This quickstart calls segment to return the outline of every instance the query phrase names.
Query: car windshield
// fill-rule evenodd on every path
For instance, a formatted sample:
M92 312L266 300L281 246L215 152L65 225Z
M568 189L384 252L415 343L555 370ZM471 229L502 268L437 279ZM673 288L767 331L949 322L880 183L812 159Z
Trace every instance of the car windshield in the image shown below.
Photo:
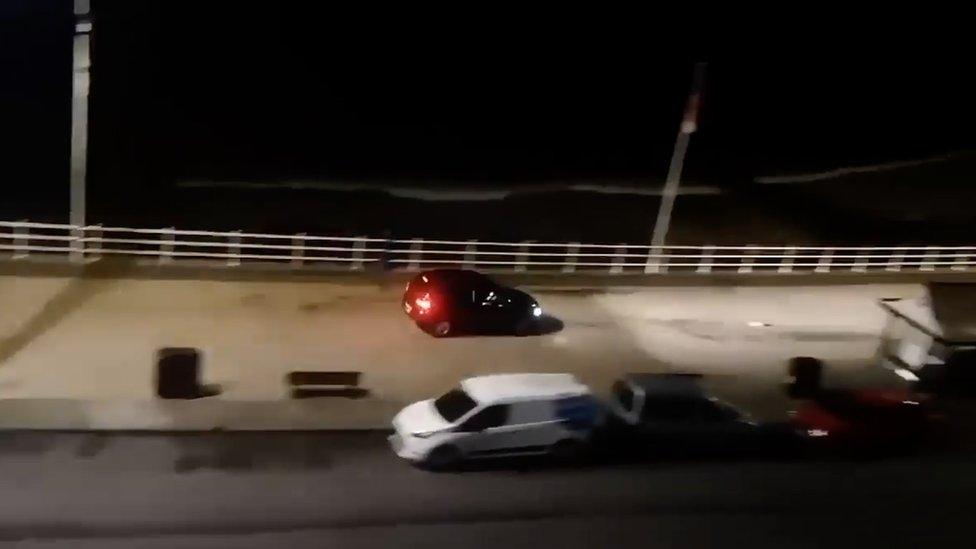
M476 407L476 402L466 393L460 389L453 389L435 400L434 405L438 413L448 422L454 422Z

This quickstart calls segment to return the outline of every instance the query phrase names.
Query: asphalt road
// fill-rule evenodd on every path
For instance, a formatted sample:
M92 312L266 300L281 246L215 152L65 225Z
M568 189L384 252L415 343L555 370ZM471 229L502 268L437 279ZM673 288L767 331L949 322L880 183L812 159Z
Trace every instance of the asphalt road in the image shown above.
M398 461L389 453L382 433L219 433L188 435L126 435L7 432L0 434L0 541L27 547L461 547L699 547L703 546L764 547L883 546L972 547L971 505L976 492L976 464L971 453L931 454L871 461L671 461L556 468L537 462L509 462L456 473L428 473Z

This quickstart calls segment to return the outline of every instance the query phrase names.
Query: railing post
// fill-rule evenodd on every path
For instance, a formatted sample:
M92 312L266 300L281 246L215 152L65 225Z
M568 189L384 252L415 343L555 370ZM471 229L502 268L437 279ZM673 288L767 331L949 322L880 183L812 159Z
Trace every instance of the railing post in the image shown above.
M934 246L927 246L919 266L920 271L935 271L935 266L924 264L930 262L937 261L938 256L938 252Z
M667 262L667 257L656 257L657 255L664 256L666 247L659 247L651 246L648 250L648 258L644 269L645 274L654 273L666 273L668 269Z
M611 263L610 274L619 274L623 272L626 259L625 255L628 248L622 244L615 249L615 254Z
M70 233L71 236L69 258L71 262L80 262L84 261L84 252L85 248L84 235L84 228L79 226L72 226Z
M477 250L477 239L468 239L465 248L462 263L462 267L466 269L472 269L475 267Z
M894 250L888 260L887 264L885 268L886 271L899 272L902 267L902 263L904 260L905 254L904 250Z
M715 249L715 245L707 245L702 248L702 254L695 272L698 273L707 274L712 271L713 256Z
M300 269L305 262L305 233L295 233L291 238L291 266L296 269Z
M241 255L241 245L242 239L240 235L240 231L234 231L235 234L231 235L228 239L228 256L226 265L234 267L239 266L241 263L240 253Z
M368 237L361 235L354 241L352 255L352 261L350 266L350 270L357 271L362 270L364 266L363 259L364 261L364 249L366 245Z
M416 271L420 270L420 262L422 254L423 239L419 238L415 238L411 240L409 250L407 270L412 271Z
M89 255L92 260L100 260L102 256L102 237L103 233L102 226L99 224L92 227L90 231L92 243L91 252Z
M519 247L516 257L516 264L514 268L515 272L525 272L527 269L526 263L528 262L529 256L529 248L528 244L533 241L523 241Z
M962 250L957 250L955 259L953 260L953 264L950 268L950 270L955 271L964 271L968 269L966 264L969 258L969 256L961 251Z
M793 270L793 265L796 253L796 247L785 247L784 255L776 272L783 273L791 273Z
M753 266L754 260L753 255L757 252L754 248L755 244L750 244L745 247L745 252L742 258L737 273L749 273L753 272Z
M577 257L575 254L579 254L580 243L576 242L573 242L568 244L565 258L561 269L563 273L574 273L576 269Z
M26 226L18 226L13 229L13 244L15 248L21 248L13 250L12 255L12 259L26 259L29 255L29 250L27 249L29 245L29 228ZM27 223L27 220L20 220L20 223Z
M829 272L833 253L833 248L826 248L822 250L821 256L819 256L817 265L814 271L817 272Z
M851 270L854 272L864 273L867 269L867 265L870 261L864 257L865 248L861 248L854 253L857 257L853 259Z
M160 255L158 259L159 264L170 264L173 260L173 254L176 241L175 240L175 227L169 227L162 232L161 234Z

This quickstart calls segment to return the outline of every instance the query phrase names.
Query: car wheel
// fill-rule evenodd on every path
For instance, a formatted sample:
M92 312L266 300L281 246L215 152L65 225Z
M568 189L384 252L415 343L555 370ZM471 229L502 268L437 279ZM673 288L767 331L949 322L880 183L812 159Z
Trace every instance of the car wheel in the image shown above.
M431 330L431 334L437 337L446 337L451 334L452 326L450 322L445 320L438 322L432 326Z
M559 441L551 447L549 452L555 461L565 464L578 462L584 457L584 445L579 441L572 439L564 439Z
M458 465L461 459L460 451L456 447L449 445L443 445L435 448L430 452L424 461L424 466L428 469L436 471L440 471L447 470Z

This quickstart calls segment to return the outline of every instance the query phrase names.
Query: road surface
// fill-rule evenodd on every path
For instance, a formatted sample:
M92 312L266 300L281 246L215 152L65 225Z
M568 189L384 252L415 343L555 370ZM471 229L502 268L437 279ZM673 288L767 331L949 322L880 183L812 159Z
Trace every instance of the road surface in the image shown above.
M382 433L273 433L181 435L126 435L6 433L0 434L0 540L21 542L23 547L446 547L821 547L831 545L869 547L972 547L971 503L976 495L976 467L972 453L932 454L875 461L831 461L655 462L564 468L516 462L453 473L429 473L400 462L387 450Z

